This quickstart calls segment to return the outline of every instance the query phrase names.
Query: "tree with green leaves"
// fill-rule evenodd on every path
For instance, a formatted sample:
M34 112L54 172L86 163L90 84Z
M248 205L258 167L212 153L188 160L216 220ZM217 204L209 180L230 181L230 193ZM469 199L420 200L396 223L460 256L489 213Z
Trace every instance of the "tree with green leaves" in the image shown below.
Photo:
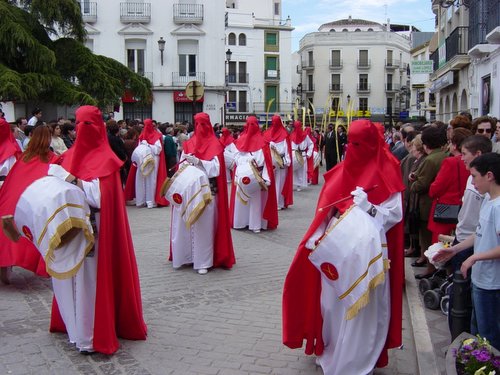
M29 101L38 100L68 105L81 105L88 104L103 107L116 104L127 90L142 101L148 103L152 101L151 82L146 78L142 77L114 59L92 53L83 43L86 36L79 3L75 0L0 0L0 101Z

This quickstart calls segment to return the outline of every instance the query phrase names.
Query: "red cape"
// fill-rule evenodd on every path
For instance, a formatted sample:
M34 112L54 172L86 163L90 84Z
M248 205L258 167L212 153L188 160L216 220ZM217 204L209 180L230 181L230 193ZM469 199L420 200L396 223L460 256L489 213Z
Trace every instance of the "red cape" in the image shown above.
M277 195L276 194L275 179L270 148L268 144L266 144L262 149L264 155L265 167L270 177L270 186L268 186L268 194L265 206L263 212L263 219L267 220L267 229L273 229L277 228L278 224ZM230 201L230 225L233 226L236 191L236 186L234 182L234 177L236 174L237 167L235 167L233 177Z
M374 204L381 204L393 194L404 191L400 168L394 160L386 154L383 138L377 136L378 130L369 121L359 120L351 124L349 141L353 143L346 159L325 174L325 183L320 194L315 216L297 251L285 280L283 295L283 343L290 348L300 348L306 339L305 353L321 355L323 351L322 327L323 323L320 306L321 284L320 274L308 259L310 252L305 246L306 242L326 218L330 210L318 210L346 196L357 186L369 188L375 183L379 186L368 193L368 200ZM389 272L390 280L391 312L389 328L385 346L376 365L380 367L388 365L387 349L400 346L402 341L402 294L404 282L403 233L402 220L387 232L388 254L391 264ZM343 213L352 203L352 199L336 206ZM361 173L368 164L369 173Z
M37 157L27 162L18 160L14 165L7 177L0 191L0 216L9 215L14 215L17 204L21 195L31 183L38 179L46 176L48 171L49 163L42 162ZM49 277L46 268L45 262L41 255L32 242L23 237L16 243L12 242L0 230L0 266L16 266L24 268L31 271L40 276ZM51 154L50 158L54 159L55 155Z
M2 163L10 157L15 156L17 160L21 154L21 150L19 145L15 139L11 130L10 125L4 118L0 118L0 163Z
M317 185L319 181L319 167L315 168L314 167L314 154L312 154L311 157L307 158L307 177L309 181L310 181L312 185ZM310 127L306 127L306 132L309 137L310 138L313 145L313 150L317 152L318 152L318 149L316 140L312 135L310 129Z
M95 351L106 354L113 354L119 347L118 337L134 340L146 340L147 328L143 318L142 304L138 272L130 229L121 189L117 188L121 185L119 172L115 171L111 175L100 177L101 206L100 213L100 223L98 239L98 261L93 346ZM50 332L66 332L57 304L54 298L50 327Z

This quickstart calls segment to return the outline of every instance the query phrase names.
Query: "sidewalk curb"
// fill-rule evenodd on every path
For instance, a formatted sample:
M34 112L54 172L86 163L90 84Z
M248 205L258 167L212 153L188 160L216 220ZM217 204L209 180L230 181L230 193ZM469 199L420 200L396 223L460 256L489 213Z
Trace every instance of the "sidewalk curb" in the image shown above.
M406 296L409 308L411 325L413 330L414 341L417 358L418 373L421 375L441 375L437 365L437 361L430 335L429 328L420 296L418 287L411 264L411 258L405 258L405 284Z

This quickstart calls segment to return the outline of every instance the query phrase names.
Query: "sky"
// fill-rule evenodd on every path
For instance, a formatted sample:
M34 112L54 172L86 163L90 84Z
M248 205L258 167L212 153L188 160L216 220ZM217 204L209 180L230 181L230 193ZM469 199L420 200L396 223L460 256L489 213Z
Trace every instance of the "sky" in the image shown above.
M423 31L434 32L434 15L431 8L432 0L282 0L282 9L283 19L290 15L292 25L295 29L292 33L292 52L297 51L299 47L299 41L305 34L317 31L320 25L329 22L346 18L350 15L354 18L358 18L385 24L388 17L391 23L400 24L409 24L414 26Z

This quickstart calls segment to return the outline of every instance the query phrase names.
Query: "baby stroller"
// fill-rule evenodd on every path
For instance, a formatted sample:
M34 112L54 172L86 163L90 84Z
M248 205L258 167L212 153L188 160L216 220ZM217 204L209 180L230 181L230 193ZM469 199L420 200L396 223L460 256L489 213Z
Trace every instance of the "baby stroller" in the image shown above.
M448 315L448 309L450 293L453 283L453 275L448 275L444 267L436 267L438 268L434 274L428 279L421 279L419 283L419 290L423 296L425 307L434 310L440 309L444 315ZM449 246L453 240L453 236L439 235L439 241Z

